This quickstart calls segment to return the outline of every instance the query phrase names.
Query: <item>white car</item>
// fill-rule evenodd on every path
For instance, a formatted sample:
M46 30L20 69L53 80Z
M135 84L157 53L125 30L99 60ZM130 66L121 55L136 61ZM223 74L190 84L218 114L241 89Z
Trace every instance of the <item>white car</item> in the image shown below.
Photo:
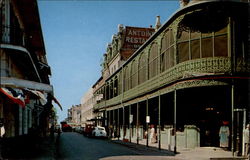
M92 135L95 137L106 137L107 135L105 128L100 126L96 126L92 132Z

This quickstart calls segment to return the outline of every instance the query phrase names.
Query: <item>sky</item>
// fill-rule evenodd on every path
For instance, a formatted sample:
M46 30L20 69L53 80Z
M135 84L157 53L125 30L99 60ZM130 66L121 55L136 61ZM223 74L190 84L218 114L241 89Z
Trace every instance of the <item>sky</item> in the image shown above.
M179 0L162 1L158 0L153 1L147 0L132 1L120 0L103 1L93 0L38 0L38 5L47 59L52 71L52 75L50 78L51 83L53 86L55 96L63 107L63 112L56 105L59 122L63 120L67 117L67 110L73 105L77 105L81 103L81 99L84 95L101 76L101 64L103 55L107 49L107 44L111 42L112 35L118 33L118 24L123 24L124 26L147 27L151 25L155 25L157 15L160 15L162 24L166 22L179 8Z

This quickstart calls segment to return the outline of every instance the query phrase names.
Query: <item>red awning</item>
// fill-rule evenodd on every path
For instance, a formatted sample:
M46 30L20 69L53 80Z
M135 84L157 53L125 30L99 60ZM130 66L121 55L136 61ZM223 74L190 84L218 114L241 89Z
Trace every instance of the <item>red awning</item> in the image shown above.
M0 92L1 92L5 95L11 100L15 103L21 105L19 106L25 107L25 100L24 95L21 89L11 88L7 87L9 88L6 88L2 87L1 89L0 87Z

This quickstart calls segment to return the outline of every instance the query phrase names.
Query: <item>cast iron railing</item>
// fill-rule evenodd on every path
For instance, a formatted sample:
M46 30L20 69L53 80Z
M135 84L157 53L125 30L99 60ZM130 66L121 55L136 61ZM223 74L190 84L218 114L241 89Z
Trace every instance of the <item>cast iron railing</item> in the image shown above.
M0 43L3 44L9 44L21 46L25 46L25 40L24 31L18 27L4 26L3 24L1 27L0 25L1 30L1 34L0 34L1 36L0 41L1 39Z

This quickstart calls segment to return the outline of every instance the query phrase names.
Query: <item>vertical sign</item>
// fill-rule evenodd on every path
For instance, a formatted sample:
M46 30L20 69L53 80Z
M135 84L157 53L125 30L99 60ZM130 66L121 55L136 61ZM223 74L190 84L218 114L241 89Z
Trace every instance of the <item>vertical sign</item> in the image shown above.
M146 123L150 123L150 116L146 116Z
M129 119L130 125L133 121L133 115L130 115Z

